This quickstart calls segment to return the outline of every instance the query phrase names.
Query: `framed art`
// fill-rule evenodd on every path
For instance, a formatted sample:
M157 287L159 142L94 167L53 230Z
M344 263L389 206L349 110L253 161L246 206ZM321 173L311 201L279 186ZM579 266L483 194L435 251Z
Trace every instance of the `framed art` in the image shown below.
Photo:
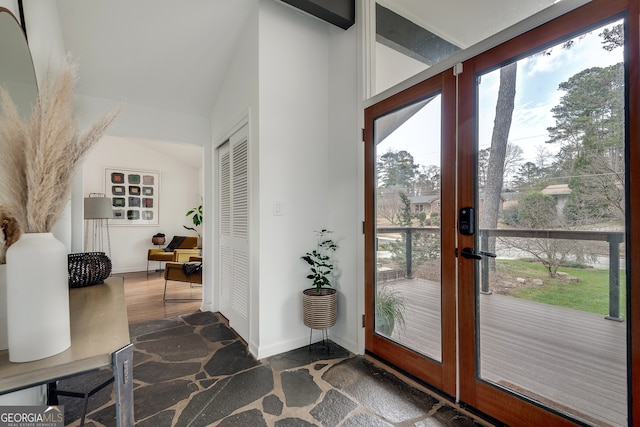
M159 199L160 175L159 171L132 170L117 168L105 168L105 195L111 199L114 217L109 224L114 225L159 225Z

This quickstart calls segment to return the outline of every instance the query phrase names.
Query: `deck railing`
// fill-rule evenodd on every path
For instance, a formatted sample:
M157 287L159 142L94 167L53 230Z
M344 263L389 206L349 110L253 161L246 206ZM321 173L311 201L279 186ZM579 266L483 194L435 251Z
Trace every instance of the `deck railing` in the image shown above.
M528 229L479 229L479 251L488 251L489 237L504 237L571 240L598 241L609 242L609 315L605 317L610 320L622 321L623 319L620 315L620 246L624 241L624 232L612 231L584 231ZM440 227L378 227L377 234L392 234L396 233L405 234L406 268L404 277L413 278L412 247L412 237L414 233L421 233L440 234ZM481 292L489 293L489 261L487 257L483 257L481 261Z

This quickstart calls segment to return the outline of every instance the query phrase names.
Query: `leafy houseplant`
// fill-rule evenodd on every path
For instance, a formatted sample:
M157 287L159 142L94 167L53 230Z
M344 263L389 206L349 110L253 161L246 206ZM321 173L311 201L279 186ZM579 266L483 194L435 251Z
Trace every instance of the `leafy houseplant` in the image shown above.
M316 232L318 238L317 247L300 258L310 265L311 273L305 277L311 280L316 292L320 292L321 288L331 286L329 275L332 273L334 266L330 255L338 248L334 241L325 236L332 232L325 229Z
M197 233L198 237L202 237L196 227L199 227L202 223L203 218L203 214L202 203L200 205L189 210L185 215L187 217L191 217L194 227L183 226L186 230L191 230Z
M375 314L376 331L386 336L391 336L396 324L402 329L405 330L405 312L406 310L404 298L400 292L391 286L379 286L376 293Z
M331 255L339 247L332 239L326 238L330 231L323 229L317 232L317 243L316 248L301 257L310 267L310 273L305 277L312 281L313 287L303 291L303 308L304 324L313 329L327 329L335 324L337 317L337 294L336 289L331 288L330 276L334 268L334 266Z

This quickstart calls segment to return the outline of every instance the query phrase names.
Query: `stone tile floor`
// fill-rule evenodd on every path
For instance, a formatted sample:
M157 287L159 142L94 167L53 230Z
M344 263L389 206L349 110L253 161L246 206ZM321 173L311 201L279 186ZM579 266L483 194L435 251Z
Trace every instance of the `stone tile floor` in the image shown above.
M212 313L197 313L176 318L141 323L130 327L134 351L134 402L136 426L147 427L194 426L290 427L323 426L366 427L401 426L429 427L448 426L482 426L479 422L457 411L446 403L409 385L360 356L355 356L331 342L328 347L317 344L259 361L249 354L244 343L222 320ZM85 427L115 426L115 410L111 385L91 397ZM80 391L89 390L111 375L108 369L60 381L58 389ZM59 404L65 407L66 425L80 426L81 400L61 396Z

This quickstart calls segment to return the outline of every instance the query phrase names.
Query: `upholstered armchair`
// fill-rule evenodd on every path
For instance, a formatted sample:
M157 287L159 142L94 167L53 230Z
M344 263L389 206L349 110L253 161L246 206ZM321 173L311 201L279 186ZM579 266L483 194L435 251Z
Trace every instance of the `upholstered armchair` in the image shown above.
M170 262L184 262L188 260L190 256L199 255L200 251L197 247L198 243L197 237L193 236L174 236L170 243L164 249L149 249L147 259L147 278L149 271L149 261Z
M197 297L185 296L178 298L167 298L167 285L168 281L186 282L190 283L190 289L195 284L202 285L202 258L199 256L190 256L188 262L167 262L165 265L164 277L165 281L163 297L163 301L175 301L198 300L203 299L199 296Z

